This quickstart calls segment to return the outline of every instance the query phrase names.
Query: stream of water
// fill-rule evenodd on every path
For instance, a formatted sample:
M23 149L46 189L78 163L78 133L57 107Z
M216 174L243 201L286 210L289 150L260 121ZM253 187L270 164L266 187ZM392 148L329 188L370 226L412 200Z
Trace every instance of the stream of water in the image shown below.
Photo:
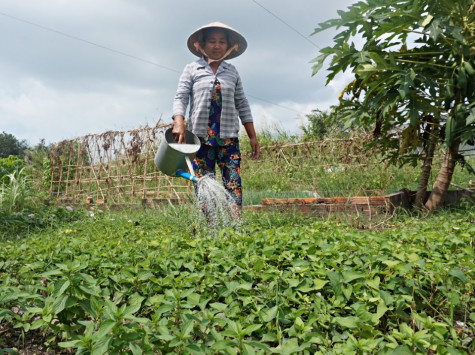
M214 175L206 175L197 180L197 202L198 208L202 213L209 227L214 230L218 231L223 228L234 226L239 223L239 220L235 206L235 203L232 197L224 187L222 183L217 181Z

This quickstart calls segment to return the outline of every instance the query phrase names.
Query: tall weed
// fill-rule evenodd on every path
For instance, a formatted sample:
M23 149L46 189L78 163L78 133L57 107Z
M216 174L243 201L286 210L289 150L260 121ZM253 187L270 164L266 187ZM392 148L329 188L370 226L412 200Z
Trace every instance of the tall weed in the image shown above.
M245 203L258 203L255 197L265 191L277 193L282 197L305 197L306 192L317 193L322 197L370 195L383 195L393 193L404 188L412 190L417 189L421 171L421 166L408 164L401 166L389 164L379 152L365 147L370 138L363 132L357 132L344 138L335 135L313 143L299 141L298 137L289 137L281 132L264 131L259 133L259 138L261 146L261 156L259 160L242 159L242 174ZM455 169L452 182L459 185L468 187L471 180L475 178L468 168L458 164ZM440 168L442 155L435 156L432 172L429 181L429 187L435 182ZM250 153L247 138L243 137L241 147L244 157L248 157ZM475 165L475 158L466 156L466 164Z
M28 177L24 173L24 168L20 169L22 170L15 171L7 175L6 176L6 181L1 185L0 196L0 208L5 211L10 213L19 211L25 208L31 197L33 197L32 193L30 189L30 183Z
M5 176L3 183L0 186L0 240L27 236L29 233L50 227L56 226L62 222L69 222L83 217L85 212L81 209L74 209L69 206L62 206L46 205L40 201L40 192L34 189L29 177L23 168Z

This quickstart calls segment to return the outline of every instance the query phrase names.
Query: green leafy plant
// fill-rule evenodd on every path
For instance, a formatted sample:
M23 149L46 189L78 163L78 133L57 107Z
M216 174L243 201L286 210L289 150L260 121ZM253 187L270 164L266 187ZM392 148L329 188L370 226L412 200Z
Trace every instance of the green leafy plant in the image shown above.
M197 232L191 205L145 211L85 214L77 221L58 222L57 228L30 235L22 240L0 239L0 324L18 337L40 330L50 350L68 349L80 353L244 353L385 353L410 351L415 353L469 351L473 333L469 325L475 316L473 309L473 242L475 213L472 207L431 216L421 220L408 216L394 221L394 227L384 230L360 230L337 221L290 216L280 213L244 213L244 222L239 230L223 229L214 234ZM11 349L17 342L10 337L2 342Z
M8 184L8 175L15 173L17 173L24 167L24 163L23 160L16 156L10 155L9 157L5 158L0 158L0 183L7 182Z

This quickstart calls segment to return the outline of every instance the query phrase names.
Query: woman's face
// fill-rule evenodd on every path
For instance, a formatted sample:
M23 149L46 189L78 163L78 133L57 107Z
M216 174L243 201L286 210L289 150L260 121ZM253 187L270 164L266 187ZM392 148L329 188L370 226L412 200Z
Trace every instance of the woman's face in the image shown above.
M204 46L204 50L210 59L219 59L223 57L226 52L228 48L228 43L226 34L224 30L219 29L215 29L210 31L207 35L205 39Z

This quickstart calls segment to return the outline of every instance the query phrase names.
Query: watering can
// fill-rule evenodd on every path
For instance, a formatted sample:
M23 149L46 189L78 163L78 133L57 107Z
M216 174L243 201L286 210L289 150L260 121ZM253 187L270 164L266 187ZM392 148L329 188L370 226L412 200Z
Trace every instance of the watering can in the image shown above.
M194 182L198 180L194 174L191 162L200 148L201 144L199 138L190 131L186 130L185 135L185 144L178 144L175 140L172 133L172 127L166 130L154 160L155 164L160 171L165 174L171 176L179 176ZM189 172L186 171L188 168Z

